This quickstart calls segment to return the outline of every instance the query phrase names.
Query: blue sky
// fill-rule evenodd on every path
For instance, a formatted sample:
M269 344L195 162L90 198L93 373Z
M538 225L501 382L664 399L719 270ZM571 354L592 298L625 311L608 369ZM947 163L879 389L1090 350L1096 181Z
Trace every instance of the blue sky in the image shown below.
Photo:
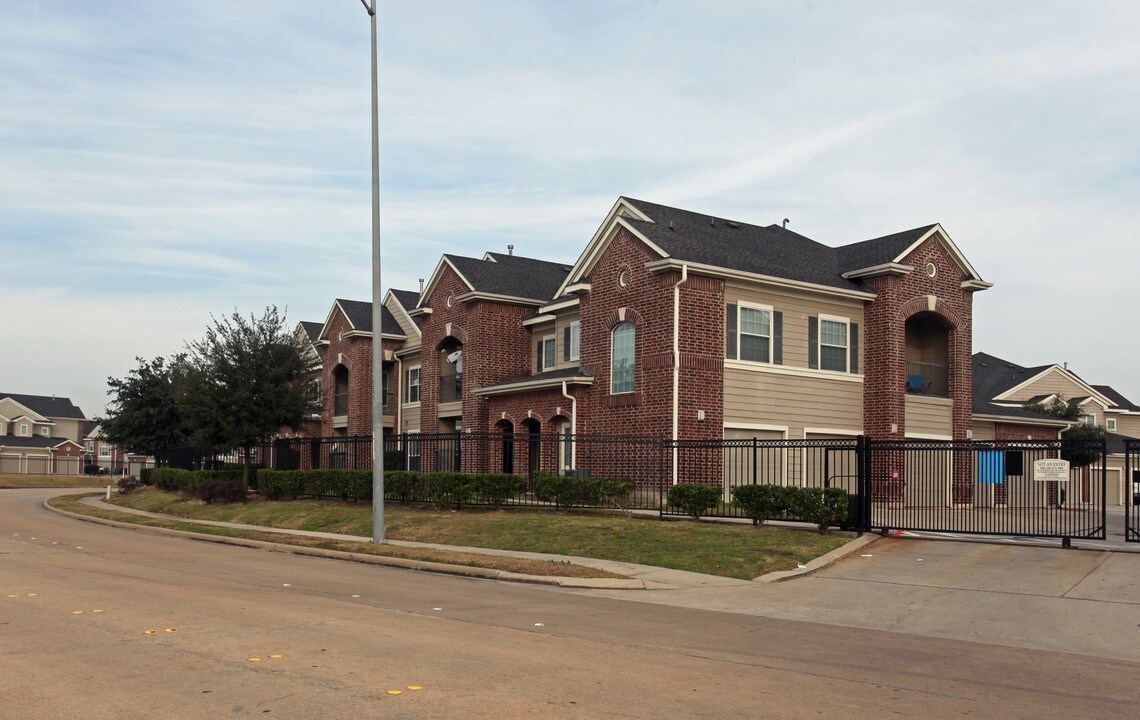
M519 254L572 263L619 194L758 224L780 222L824 244L839 245L939 221L993 288L976 296L974 348L1029 365L1063 361L1088 381L1112 385L1140 403L1139 337L1125 322L1135 306L1140 202L1140 5L1133 2L559 2L381 2L381 120L384 286L414 289L444 252L476 256L514 244ZM178 6L135 0L72 4L9 0L0 5L0 269L5 301L0 391L68 395L92 417L104 408L107 375L121 377L142 358L171 354L203 334L212 314L286 307L290 322L325 319L334 297L370 299L369 24L359 0L198 0Z

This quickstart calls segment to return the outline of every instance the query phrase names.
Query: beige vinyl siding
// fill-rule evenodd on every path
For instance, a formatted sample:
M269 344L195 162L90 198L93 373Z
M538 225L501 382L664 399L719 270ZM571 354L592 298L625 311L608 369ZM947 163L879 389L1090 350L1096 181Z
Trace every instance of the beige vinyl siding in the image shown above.
M565 329L571 326L572 323L581 321L579 312L575 309L572 313L568 313L563 316L559 316L556 322L555 327L557 355L556 358L556 369L576 368L580 365L581 349L580 345L581 337L579 333L579 357L571 360L563 360L566 354L565 347Z
M994 439L994 426L992 422L974 421L972 428L972 440L987 441Z
M74 441L79 442L81 436L84 420L63 419L55 420L55 427L52 432L52 436L66 438Z
M915 395L907 395L905 411L905 430L908 435L913 434L947 436L952 436L952 419L953 401L949 399Z
M1115 432L1118 434L1136 438L1140 438L1140 416L1136 415L1111 414L1107 416L1117 419L1117 427Z
M1025 401L1033 397L1044 395L1057 394L1069 399L1076 397L1086 396L1090 394L1088 390L1078 385L1070 379L1066 377L1058 370L1052 369L1033 382L1023 387L1007 399L1017 401Z
M420 427L421 411L419 405L413 406L403 405L401 409L401 428L397 431L401 432L418 431Z
M404 311L399 309L399 305L394 298L387 305L389 310L395 318L397 322L408 339L407 344L419 344L419 330L411 320L405 316Z
M825 377L800 377L775 371L749 370L726 367L724 373L724 425L751 424L789 426L789 438L802 438L804 427L847 429L857 432L862 429L862 383Z
M725 288L725 303L745 302L772 307L773 311L783 313L783 365L791 367L808 368L808 317L821 314L848 318L860 326L859 350L860 370L863 366L863 349L866 345L863 336L863 301L834 297L812 292L772 286L761 286L728 281Z
M25 415L26 411L13 401L9 399L0 400L0 415L12 419Z

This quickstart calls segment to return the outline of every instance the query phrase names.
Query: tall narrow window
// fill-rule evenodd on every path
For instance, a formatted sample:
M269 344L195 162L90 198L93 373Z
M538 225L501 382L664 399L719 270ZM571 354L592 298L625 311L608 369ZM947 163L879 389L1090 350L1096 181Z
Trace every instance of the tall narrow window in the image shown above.
M411 403L418 403L420 400L420 367L415 367L407 370L406 395L406 402Z
M566 331L565 346L566 344L565 360L578 360L580 356L580 322L576 321L570 324Z
M555 367L557 358L556 351L556 335L545 336L541 341L541 361L539 364L540 371L553 370Z
M848 370L848 324L846 320L829 319L822 316L819 319L819 341L820 363L820 369L844 372Z
M635 329L632 323L625 322L616 326L611 333L611 393L616 394L633 392L635 387L634 367L635 363Z

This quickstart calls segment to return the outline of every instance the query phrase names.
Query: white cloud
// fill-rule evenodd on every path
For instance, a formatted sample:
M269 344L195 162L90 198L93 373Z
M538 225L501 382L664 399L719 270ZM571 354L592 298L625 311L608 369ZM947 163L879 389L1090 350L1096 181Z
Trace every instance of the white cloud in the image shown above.
M1140 402L1140 384L1128 361L1140 344L1118 325L1130 306L1131 269L1140 255L1128 232L1137 223L1140 182L1140 54L1134 50L1140 15L1135 3L971 3L587 2L501 2L381 3L384 262L386 285L414 289L443 252L476 256L514 244L518 253L572 262L619 193L766 225L790 217L793 230L836 245L940 220L994 289L977 296L975 347L1029 364L1066 360L1087 379L1109 383ZM211 313L288 305L291 320L323 319L334 297L370 297L368 18L358 3L301 1L201 0L178 11L140 0L80 6L65 14L34 0L15 0L0 7L0 255L7 295L29 298L4 328L37 348L34 363L20 352L0 360L4 390L100 397L105 376L127 372L134 356L168 355L204 329Z

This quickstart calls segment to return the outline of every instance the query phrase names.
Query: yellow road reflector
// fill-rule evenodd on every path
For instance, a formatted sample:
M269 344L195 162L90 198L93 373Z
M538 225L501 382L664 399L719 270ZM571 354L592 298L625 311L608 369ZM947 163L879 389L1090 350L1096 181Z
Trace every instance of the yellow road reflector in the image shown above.
M418 691L423 689L423 687L422 686L414 685L409 685L411 686L407 686L407 689L411 691Z
M11 594L6 597L11 598L16 598L20 596L15 594Z
M148 630L143 632L145 633L143 634L151 635L155 635L159 632L156 630Z
M39 594L37 593L27 593L27 596L30 597L35 597Z
M105 611L101 609L95 609L91 611L94 613L102 613Z
M283 658L283 654L272 654L268 656L272 659L279 659Z
M399 695L403 693L403 691L399 690L387 690L386 693L390 695Z
M175 633L179 631L175 628L165 628L165 632L170 633Z
M72 611L72 613L70 614L77 615L83 614L83 611Z
M262 658L256 657L251 657L246 659L248 660L246 661L253 662L260 662Z

